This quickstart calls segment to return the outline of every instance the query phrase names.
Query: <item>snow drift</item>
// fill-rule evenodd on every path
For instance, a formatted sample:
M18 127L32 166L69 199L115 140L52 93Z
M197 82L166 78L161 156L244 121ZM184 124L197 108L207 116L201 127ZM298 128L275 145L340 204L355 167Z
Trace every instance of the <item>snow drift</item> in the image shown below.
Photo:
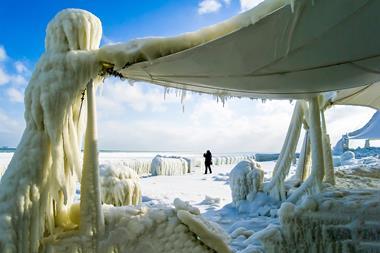
M104 165L100 165L100 176L101 194L101 198L103 203L110 204L115 206L136 205L141 204L141 191L140 180L138 176L135 171L126 166L116 166L108 165L102 164Z

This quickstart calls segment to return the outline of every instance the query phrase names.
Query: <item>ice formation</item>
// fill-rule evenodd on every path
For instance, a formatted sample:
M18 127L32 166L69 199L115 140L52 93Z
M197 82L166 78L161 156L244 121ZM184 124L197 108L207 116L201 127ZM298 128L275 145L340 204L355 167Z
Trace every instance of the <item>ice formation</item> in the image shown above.
M175 175L183 175L190 172L190 166L189 161L181 157L167 157L158 155L152 160L151 167L151 174L155 176L158 175L172 176Z
M255 197L258 192L262 191L263 183L264 172L260 168L260 164L259 164L253 160L240 161L231 171L230 174L229 183L231 190L233 202L237 205L239 205L239 201L246 200L252 201Z
M141 203L141 191L140 180L138 176L135 171L126 166L119 166L102 164L100 167L100 179L102 202L106 204L110 204L116 206L133 205L137 205Z
M25 115L26 127L21 140L5 174L1 179L0 190L0 252L38 252L40 245L40 239L45 235L52 234L58 225L69 226L69 224L57 224L55 218L65 214L73 199L76 179L81 177L80 152L80 143L83 132L83 124L86 118L85 110L87 101L83 102L83 107L80 112L82 92L86 89L86 85L92 80L96 81L101 68L97 62L95 54L91 51L98 48L101 36L101 24L98 18L86 11L70 9L61 12L48 24L45 43L46 51L38 62L25 93Z
M198 215L190 212L195 208L189 206L188 210L182 204L180 209L176 209L165 207L158 208L126 207L118 207L104 206L105 224L105 233L103 237L99 239L99 252L129 252L162 253L193 252L197 253L214 252L231 252L226 243L229 239L216 224L205 221ZM53 238L47 238L43 244L47 252L82 252L86 250L79 236L67 236L56 242Z
M271 228L261 232L261 239L265 246L266 252L297 252L300 248L305 252L378 252L380 248L379 242L380 226L379 220L380 206L378 199L380 198L380 191L362 190L355 190L345 191L333 189L304 199L300 205L294 205L288 202L283 203L279 212L281 226Z
M103 159L102 163L105 164L112 166L125 166L129 168L134 170L137 174L137 175L142 176L150 175L151 171L151 164L152 160L143 158L138 159L130 158L123 158L122 160L115 162L116 161L104 160Z

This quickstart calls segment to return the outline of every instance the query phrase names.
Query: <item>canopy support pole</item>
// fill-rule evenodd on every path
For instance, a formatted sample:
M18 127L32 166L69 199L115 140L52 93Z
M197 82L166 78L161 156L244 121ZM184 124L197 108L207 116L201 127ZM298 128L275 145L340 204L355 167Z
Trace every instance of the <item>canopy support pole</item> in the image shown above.
M272 177L272 179L270 183L264 186L264 191L269 192L272 197L278 200L286 200L286 192L284 182L287 175L288 175L292 160L295 155L296 149L300 135L302 123L304 118L305 102L303 101L297 101L295 105L291 121L288 130L287 135L282 148L280 155L276 163Z
M321 113L322 131L323 152L324 162L324 176L325 174L324 182L328 183L332 185L335 185L335 179L334 168L333 164L331 147L329 135L327 133L326 123L325 118L324 111L325 110L321 109Z
M88 252L96 252L98 247L97 242L98 242L97 237L104 233L104 216L102 211L100 195L99 174L98 166L99 162L98 159L97 136L96 113L95 88L92 80L91 79L87 85L87 110L88 116L84 147L83 169L81 181L80 213L80 229L82 234L91 237L91 245Z
M309 101L310 123L310 137L311 147L312 167L310 176L307 179L288 199L289 202L296 203L304 194L308 192L313 193L320 192L322 186L322 182L324 175L324 161L322 137L321 121L320 106L319 97L314 97Z
M311 153L310 142L310 138L309 129L307 129L305 133L300 155L297 165L296 173L295 175L296 183L299 184L303 183L310 173L310 169L311 157L310 158Z

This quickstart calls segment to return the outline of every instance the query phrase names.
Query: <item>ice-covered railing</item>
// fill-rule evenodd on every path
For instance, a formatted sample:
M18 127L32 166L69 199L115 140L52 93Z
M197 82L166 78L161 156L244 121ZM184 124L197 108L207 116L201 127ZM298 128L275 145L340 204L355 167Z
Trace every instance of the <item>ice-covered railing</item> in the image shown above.
M140 179L134 170L126 166L122 165L113 165L103 164L99 166L100 174L100 178L101 192L102 202L106 204L110 204L115 206L136 205L141 204L141 192Z
M227 155L217 156L213 156L212 160L214 165L227 165L236 163L243 160L250 159L255 159L255 155L253 154L251 155Z
M130 168L134 170L137 174L137 175L142 176L150 175L151 171L151 164L152 160L147 158L122 158L118 160L117 161L104 159L103 158L102 163L110 165L118 166L122 165Z
M186 159L182 157L170 156L164 156L158 155L152 160L151 167L151 173L153 176L162 175L168 176L179 175L184 175L190 172L191 168L190 160Z

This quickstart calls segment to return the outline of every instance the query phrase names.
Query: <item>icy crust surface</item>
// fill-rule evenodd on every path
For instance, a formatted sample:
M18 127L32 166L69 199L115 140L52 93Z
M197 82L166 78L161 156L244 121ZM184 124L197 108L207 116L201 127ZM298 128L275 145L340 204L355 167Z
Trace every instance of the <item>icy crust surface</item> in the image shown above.
M112 165L102 164L99 166L100 172L101 198L103 203L112 205L116 206L131 205L137 205L141 203L141 192L140 179L135 171L126 166L120 165Z
M336 187L327 186L322 193L306 197L297 205L284 202L278 212L281 226L271 226L256 235L256 239L261 240L267 252L296 252L300 247L306 252L314 252L322 249L326 252L380 252L380 226L380 160L374 157L368 157L360 159L353 159L351 155L347 160L353 160L352 164L335 168ZM298 245L296 249L293 245Z
M327 252L378 252L380 248L378 242L380 238L380 190L356 190L344 191L335 189L331 189L323 193L305 198L301 204L297 206L287 202L282 205L279 211L279 215L281 226L277 227L273 226L261 232L260 240L264 243L267 252L296 252L296 250L301 248L306 252L317 252L320 248ZM297 249L293 246L297 244Z
M80 178L81 174L80 153L80 141L82 137L83 123L86 117L85 108L81 108L81 94L90 79L96 79L101 67L97 63L95 54L91 51L98 48L101 36L101 25L99 19L86 11L78 10L67 10L59 13L48 25L46 39L46 51L38 62L25 93L25 115L26 127L19 145L0 183L0 252L37 252L39 247L39 241L44 235L53 233L57 224L53 216L63 213L74 197L76 178Z
M185 175L185 174L190 172L190 166L189 162L185 159L181 157L169 157L157 155L152 161L151 166L151 174L154 176L163 175L168 176L172 176Z
M155 37L138 39L130 41L126 43L102 47L99 52L98 59L101 61L106 62L115 66L114 69L117 70L135 63L146 61L150 61L161 57L179 52L211 41L229 34L235 31L255 23L264 17L278 9L289 4L294 5L294 0L267 0L250 10L218 24L204 28L198 31L186 33L173 37Z
M260 169L260 164L253 160L246 160L238 163L231 171L229 175L229 183L231 190L233 202L238 206L242 200L253 201L259 191L262 191L264 175L264 171Z
M156 208L132 207L121 207L103 206L105 218L106 230L105 234L100 240L99 252L120 252L153 253L175 253L180 252L189 253L193 252L197 253L210 252L231 252L227 245L228 236L219 233L220 229L216 224L207 223L198 215L193 212L194 208L178 199L177 204L180 202L181 209L172 208L165 206ZM77 235L66 234L66 236L62 235L62 240L57 241L52 238L47 239L44 244L46 251L51 250L51 252L77 252L84 249L86 238L79 240ZM186 223L179 219L180 213L186 213ZM212 237L212 241L208 240ZM224 251L217 251L220 249Z

